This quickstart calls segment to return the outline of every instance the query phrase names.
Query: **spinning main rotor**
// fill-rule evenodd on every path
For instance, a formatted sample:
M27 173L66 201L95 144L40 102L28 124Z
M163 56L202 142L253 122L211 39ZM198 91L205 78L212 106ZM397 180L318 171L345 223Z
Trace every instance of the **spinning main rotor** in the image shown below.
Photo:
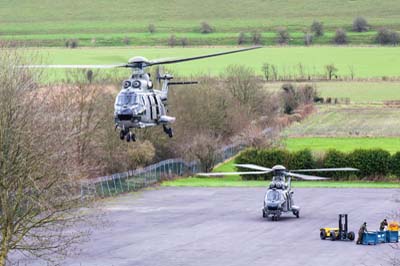
M198 56L184 58L178 59L169 59L149 60L145 57L139 56L134 57L128 60L128 63L121 64L105 65L27 65L21 67L34 68L51 68L68 69L72 68L77 69L77 68L84 69L91 69L89 68L98 69L125 68L129 68L139 70L143 70L148 67L156 65L162 65L171 64L189 61L196 60L224 55L252 50L261 48L261 46L252 47L216 53Z

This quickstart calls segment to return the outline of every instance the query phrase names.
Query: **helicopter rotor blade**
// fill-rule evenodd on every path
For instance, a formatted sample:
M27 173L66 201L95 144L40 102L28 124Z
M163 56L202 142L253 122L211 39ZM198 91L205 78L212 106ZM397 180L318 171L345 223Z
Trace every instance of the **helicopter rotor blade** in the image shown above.
M268 168L252 164L235 164L236 167L246 168L255 170L271 172L274 171L270 168Z
M120 64L118 65L25 65L19 66L17 67L24 68L44 68L63 69L108 69L120 67L125 67L125 64Z
M224 172L206 173L201 173L195 174L198 176L224 176L241 175L259 175L269 173L266 171L255 171L253 172Z
M260 46L255 46L253 47L245 48L241 49L233 50L230 51L217 53L199 56L185 58L177 59L164 60L154 61L150 61L147 66L157 65L161 65L177 63L189 61L194 60L202 59L206 58L219 56L229 54L247 51L255 49L263 48Z
M319 180L327 180L331 178L316 176L300 174L296 173L286 172L285 174L288 176L295 177L300 179L312 181Z
M359 171L359 169L355 168L347 167L343 167L345 168L329 168L311 169L305 169L289 170L292 172L325 172L342 171Z

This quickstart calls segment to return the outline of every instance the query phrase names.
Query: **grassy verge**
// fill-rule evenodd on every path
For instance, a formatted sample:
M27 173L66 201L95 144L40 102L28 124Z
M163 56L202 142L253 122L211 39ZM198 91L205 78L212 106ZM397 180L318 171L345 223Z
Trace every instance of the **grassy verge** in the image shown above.
M191 177L178 179L164 182L160 185L166 187L267 187L270 181L245 181L241 180L240 176L228 176L221 178ZM356 181L340 181L342 182L334 181L293 181L292 184L294 188L400 188L400 182L378 182ZM220 165L214 169L214 172L227 172L236 171L234 164L234 160L230 160Z
M163 182L161 185L167 187L267 187L270 181L243 181L238 177L210 178L206 178L188 177L190 178L175 179L177 180ZM400 188L400 182L372 182L350 181L337 182L335 181L293 181L292 184L294 188Z

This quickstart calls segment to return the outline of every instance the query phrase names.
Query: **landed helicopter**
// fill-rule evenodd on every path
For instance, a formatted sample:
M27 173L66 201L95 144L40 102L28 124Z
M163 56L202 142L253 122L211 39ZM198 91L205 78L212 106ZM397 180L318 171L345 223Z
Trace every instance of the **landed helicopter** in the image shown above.
M84 69L105 68L128 68L132 69L132 73L130 77L123 82L122 88L116 98L114 106L114 112L115 128L120 130L119 136L121 140L132 141L137 140L132 129L150 127L162 125L164 131L169 137L173 137L173 133L172 128L168 126L175 121L175 117L167 115L168 111L167 107L168 93L169 86L174 85L196 84L196 81L180 82L171 82L174 76L167 74L161 75L158 67L157 76L157 80L162 83L161 90L153 89L153 83L150 77L150 74L145 71L146 68L157 65L157 66L207 58L247 51L260 48L262 46L258 46L211 54L199 56L178 59L164 60L149 60L141 56L137 56L130 59L127 64L107 65L30 65L22 67L35 68L80 68Z
M293 172L322 172L345 171L358 171L358 169L346 167L344 168L332 168L310 169L287 170L283 165L276 165L271 168L269 168L252 164L235 164L237 167L250 169L257 171L239 172L235 172L201 173L197 175L204 176L213 176L236 175L261 175L270 173L274 174L272 180L264 197L262 212L263 218L268 218L270 215L272 221L277 221L283 213L291 213L298 218L300 217L300 207L294 204L294 192L291 186L291 179L292 177L304 180L326 180L330 178L302 174Z

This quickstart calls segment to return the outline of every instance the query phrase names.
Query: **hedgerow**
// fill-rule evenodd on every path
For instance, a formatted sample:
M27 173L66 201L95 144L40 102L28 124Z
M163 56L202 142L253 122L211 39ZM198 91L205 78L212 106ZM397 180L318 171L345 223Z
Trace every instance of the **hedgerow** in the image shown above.
M292 152L280 149L256 149L252 148L244 151L235 159L235 163L240 164L254 164L270 168L278 164L283 165L289 169L312 169L316 167L331 168L352 167L360 170L357 172L330 172L316 173L311 172L308 174L313 174L330 177L336 180L346 180L350 178L375 180L377 178L383 178L390 175L400 178L400 151L392 155L389 152L382 149L357 149L349 153L340 152L334 149L329 150L317 159L309 149ZM267 177L266 175L255 176L251 175L246 175L241 178L248 180L252 180L263 179ZM250 169L242 168L238 171L247 171Z

